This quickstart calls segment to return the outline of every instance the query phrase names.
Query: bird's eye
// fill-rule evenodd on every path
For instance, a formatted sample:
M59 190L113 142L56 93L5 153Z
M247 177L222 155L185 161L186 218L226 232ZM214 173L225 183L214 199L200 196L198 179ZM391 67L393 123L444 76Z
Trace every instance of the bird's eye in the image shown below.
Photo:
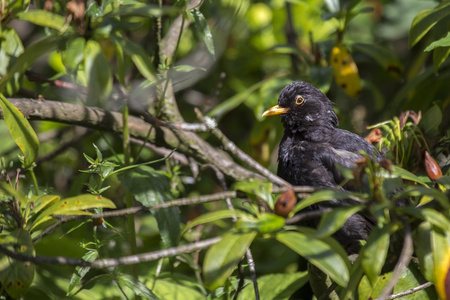
M298 95L297 95L295 99L295 103L298 105L302 105L303 104L305 100L302 96Z

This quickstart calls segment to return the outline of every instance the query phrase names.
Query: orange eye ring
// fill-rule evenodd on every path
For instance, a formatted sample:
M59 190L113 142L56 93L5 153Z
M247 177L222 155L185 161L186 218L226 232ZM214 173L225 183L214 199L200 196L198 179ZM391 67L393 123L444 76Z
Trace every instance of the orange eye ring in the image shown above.
M295 99L295 103L298 105L302 105L303 104L305 100L302 96L298 95L297 95Z

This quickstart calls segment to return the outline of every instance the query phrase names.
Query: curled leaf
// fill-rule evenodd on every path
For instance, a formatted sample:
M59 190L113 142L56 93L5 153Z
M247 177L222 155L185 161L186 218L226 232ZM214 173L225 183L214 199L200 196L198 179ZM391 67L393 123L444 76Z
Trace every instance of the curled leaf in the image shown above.
M381 129L377 128L374 128L364 139L371 144L376 144L380 141L382 137L382 133Z

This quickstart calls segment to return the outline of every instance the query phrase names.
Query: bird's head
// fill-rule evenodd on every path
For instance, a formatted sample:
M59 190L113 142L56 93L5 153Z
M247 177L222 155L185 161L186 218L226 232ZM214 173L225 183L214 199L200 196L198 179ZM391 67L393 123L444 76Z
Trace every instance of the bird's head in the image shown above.
M299 132L315 127L321 126L330 127L338 127L338 119L333 109L331 101L318 89L309 83L298 81L288 85L282 90L278 99L278 104L265 111L262 116L282 115L282 120L284 128L291 131L292 133Z

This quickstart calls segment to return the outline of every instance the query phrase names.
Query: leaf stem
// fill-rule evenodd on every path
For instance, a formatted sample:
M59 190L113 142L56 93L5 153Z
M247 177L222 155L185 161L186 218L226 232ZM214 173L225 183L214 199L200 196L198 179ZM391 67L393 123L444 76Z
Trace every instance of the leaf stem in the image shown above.
M35 195L38 196L39 194L39 189L36 177L32 167L30 168L29 169L29 170L33 183L35 191Z

